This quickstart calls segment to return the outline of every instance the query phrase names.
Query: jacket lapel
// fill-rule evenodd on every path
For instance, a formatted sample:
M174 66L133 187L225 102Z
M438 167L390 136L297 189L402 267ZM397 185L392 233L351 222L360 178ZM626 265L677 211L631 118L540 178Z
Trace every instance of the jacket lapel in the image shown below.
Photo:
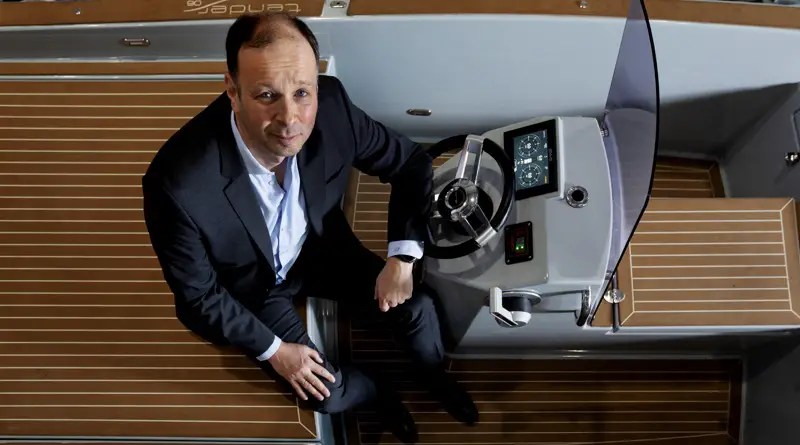
M300 175L301 184L306 204L306 210L309 221L312 227L318 235L322 235L322 223L323 211L326 197L325 188L325 184L326 176L324 154L322 147L321 134L319 130L315 127L312 133L303 148L298 155L298 167Z
M228 123L218 139L222 175L230 179L223 190L230 204L238 215L249 234L255 242L271 268L275 271L274 259L268 230L255 193L252 186L248 173L238 152L230 125Z

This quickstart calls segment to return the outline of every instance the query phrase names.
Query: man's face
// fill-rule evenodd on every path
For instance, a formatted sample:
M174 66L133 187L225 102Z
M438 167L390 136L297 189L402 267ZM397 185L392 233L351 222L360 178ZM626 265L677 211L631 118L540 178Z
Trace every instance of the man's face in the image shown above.
M318 104L317 87L318 68L312 47L298 34L295 38L282 38L262 48L243 48L239 50L238 78L236 83L226 74L227 89L242 137L249 148L257 153L270 154L281 157L293 156L298 153L308 138L314 126Z

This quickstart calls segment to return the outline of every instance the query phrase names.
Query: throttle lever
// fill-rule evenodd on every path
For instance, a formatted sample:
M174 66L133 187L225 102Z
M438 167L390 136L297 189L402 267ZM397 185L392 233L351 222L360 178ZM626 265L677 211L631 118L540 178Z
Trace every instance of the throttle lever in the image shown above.
M490 310L493 317L499 321L510 327L515 327L519 325L513 320L511 312L504 307L503 306L503 295L502 290L498 287L491 287L490 289L489 296Z

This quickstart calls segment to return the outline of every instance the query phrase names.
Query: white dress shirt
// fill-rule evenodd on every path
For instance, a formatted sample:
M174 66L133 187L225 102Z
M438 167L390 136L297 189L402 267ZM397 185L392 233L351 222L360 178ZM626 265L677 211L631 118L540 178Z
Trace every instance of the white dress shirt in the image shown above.
M247 170L269 233L274 257L276 285L285 280L290 269L297 259L308 233L308 223L304 196L300 183L300 177L296 157L288 157L283 185L279 184L274 173L262 166L247 147L242 138L235 121L235 114L231 111L231 125L236 144ZM405 255L421 258L423 253L422 243L409 240L401 240L388 243L388 256ZM275 339L268 349L256 358L261 361L268 360L277 351L283 341L276 335Z

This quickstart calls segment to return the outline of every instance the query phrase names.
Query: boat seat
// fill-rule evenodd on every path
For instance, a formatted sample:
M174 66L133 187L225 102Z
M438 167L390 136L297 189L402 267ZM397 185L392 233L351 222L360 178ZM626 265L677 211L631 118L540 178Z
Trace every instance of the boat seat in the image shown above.
M618 267L619 287L627 297L619 305L619 323L622 328L679 326L706 327L741 326L762 327L800 325L800 279L800 257L798 239L800 206L792 198L726 198L717 164L710 161L662 158L657 163L651 200ZM592 326L612 326L611 305L603 301Z

